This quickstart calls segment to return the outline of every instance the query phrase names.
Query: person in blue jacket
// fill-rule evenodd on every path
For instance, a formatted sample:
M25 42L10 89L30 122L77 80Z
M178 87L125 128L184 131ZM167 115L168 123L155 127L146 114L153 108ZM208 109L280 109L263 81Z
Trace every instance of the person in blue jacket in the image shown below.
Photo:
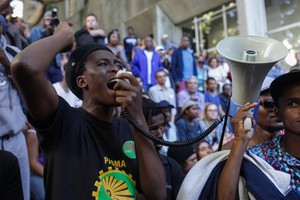
M160 55L156 52L155 51L153 47L153 40L150 36L146 36L144 39L144 44L145 48L141 51L136 52L135 56L132 62L131 63L132 72L134 75L138 75L141 77L143 84L143 90L148 93L149 88L157 83L156 82L155 74L158 70L162 68L162 66L160 60Z
M190 50L189 49L190 44L190 40L188 36L183 36L181 40L181 44L180 47L173 52L171 62L171 67L172 77L176 85L176 91L178 92L182 90L186 89L186 83L188 79L192 76L197 76L197 68L194 57Z

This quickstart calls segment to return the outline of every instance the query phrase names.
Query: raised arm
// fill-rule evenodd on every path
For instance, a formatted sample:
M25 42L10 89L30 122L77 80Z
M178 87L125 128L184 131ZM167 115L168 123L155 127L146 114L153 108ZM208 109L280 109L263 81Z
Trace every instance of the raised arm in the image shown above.
M253 128L251 131L245 132L243 122L245 118L250 117L246 112L248 110L255 107L258 104L254 103L250 104L251 103L246 103L236 114L236 115L231 121L235 136L231 149L231 151L224 167L219 178L217 192L217 199L224 200L236 200L236 195L238 184L239 175L244 153L247 148L247 146L254 133Z
M12 0L3 0L1 1L0 2L0 12L1 12L8 7L10 3Z
M44 170L44 166L39 162L39 146L37 137L36 133L34 129L28 129L27 132L26 137L26 141L28 153L30 168L34 173L41 177L43 177Z
M95 30L89 30L90 35L95 36L105 36L105 33L103 29L97 29Z
M140 134L137 130L133 128L133 133L135 141L135 145L137 158L138 163L140 184L142 191L143 195L148 199L153 199L157 200L162 199L166 199L166 181L164 170L154 146L153 142ZM113 87L116 91L116 101L126 108L129 113L132 117L144 130L148 131L148 127L145 120L144 116L142 112L142 99L141 88L138 82L133 75L124 73L126 74L120 74L119 78L123 79L125 78L129 80L131 84L129 84L124 81L120 81Z
M47 81L45 74L54 58L56 54L66 49L70 49L73 44L73 33L69 25L63 22L57 28L54 35L37 41L33 43L19 53L14 59L11 64L11 69L12 77L22 95L27 107L28 111L35 120L43 125L47 125L52 119L58 105L58 97L51 83Z

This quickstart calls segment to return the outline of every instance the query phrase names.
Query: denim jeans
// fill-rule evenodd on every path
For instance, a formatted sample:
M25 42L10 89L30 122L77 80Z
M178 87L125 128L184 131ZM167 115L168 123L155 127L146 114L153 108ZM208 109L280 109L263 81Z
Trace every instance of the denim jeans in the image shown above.
M33 174L30 178L30 190L31 200L44 200L45 198L45 193L44 186L43 177L38 176L34 175Z

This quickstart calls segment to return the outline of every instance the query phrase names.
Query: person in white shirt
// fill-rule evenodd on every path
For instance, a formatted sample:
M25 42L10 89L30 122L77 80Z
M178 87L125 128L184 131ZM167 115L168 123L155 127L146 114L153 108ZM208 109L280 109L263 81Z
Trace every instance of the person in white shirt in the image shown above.
M53 85L58 95L60 96L68 102L70 106L75 107L80 107L82 105L82 101L79 98L75 96L69 88L65 80L65 71L66 63L63 68L62 75L63 73L63 80L59 82L54 83Z
M166 73L162 68L155 73L155 76L157 84L153 86L150 88L148 93L151 100L158 103L163 100L165 100L174 107L172 109L172 115L171 120L174 124L174 120L176 115L176 97L175 92L171 87L167 87L166 84Z

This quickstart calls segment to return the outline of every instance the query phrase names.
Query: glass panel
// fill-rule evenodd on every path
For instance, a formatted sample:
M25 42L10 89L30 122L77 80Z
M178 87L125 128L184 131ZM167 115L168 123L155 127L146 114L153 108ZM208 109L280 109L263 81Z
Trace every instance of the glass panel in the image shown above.
M300 17L300 11L299 13L300 5L300 4L298 0L267 0L265 1L268 25L268 30L273 29L293 23L299 21Z
M236 3L232 2L225 5L226 15L225 13L226 19L226 24L223 24L223 7L221 6L213 10L207 12L196 18L197 23L193 21L194 19L189 20L180 24L183 30L183 34L188 35L193 39L191 45L194 50L196 50L196 44L198 43L200 47L200 51L203 48L211 51L215 51L215 48L218 42L227 36L227 37L232 36L240 34L239 33L237 22L237 14ZM196 41L195 29L197 26L198 24L198 41ZM226 31L226 35L224 32L224 28ZM224 26L228 27L225 29Z
M205 46L206 49L214 48L218 43L221 39L225 38L224 28L225 29L223 22L223 17L222 13L220 14L213 16L215 17L209 18L212 20L204 20L201 24L202 30L203 28L204 37L207 42ZM226 33L228 37L232 36L240 34L238 28L237 23L237 12L235 8L226 11L226 15L227 25Z
M238 20L237 17L238 13L237 15L237 9L235 8L233 8L231 9L226 12L227 22L227 33L228 37L239 35L238 25L237 20ZM222 37L221 39L223 39Z
M213 13L208 13L202 17L204 17L204 19L201 23L200 22L204 40L204 48L208 49L209 48L216 46L217 42L219 41L219 39L224 37L224 32L222 15L220 14L214 16L210 15Z
M297 0L266 0L265 2L266 6L266 10L268 26L268 36L281 42L289 49L289 53L285 59L285 69L289 71L289 67L296 64L295 53L300 50L300 11L299 13L300 6L300 2Z
M285 67L288 71L289 69L289 67L295 65L297 61L296 61L295 57L295 53L300 50L300 34L299 36L300 31L300 27L294 27L296 28L291 28L286 30L271 34L269 34L269 37L277 40L281 42L289 49L289 53L285 59Z
M210 49L215 48L218 42L224 38L226 34L227 34L228 38L230 36L238 35L239 33L238 27L237 24L237 12L236 7L234 4L230 4L225 8L227 9L226 14L226 20L227 30L226 28L227 33L224 33L225 24L223 24L223 16L222 11L221 13L222 8L214 12L209 12L205 14L200 18L204 19L198 24L202 26L199 29L199 31L202 31L203 38L200 37L200 43L202 38L203 45L205 49Z

